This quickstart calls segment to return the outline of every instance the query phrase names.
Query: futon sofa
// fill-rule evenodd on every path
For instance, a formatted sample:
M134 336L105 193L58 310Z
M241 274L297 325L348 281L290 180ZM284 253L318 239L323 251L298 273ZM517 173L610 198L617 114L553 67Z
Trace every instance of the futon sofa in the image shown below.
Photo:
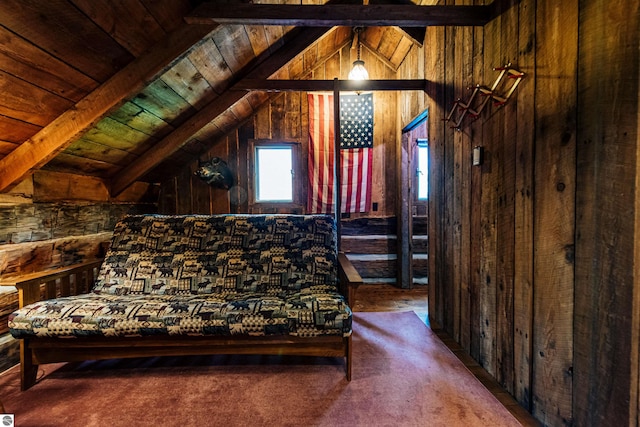
M96 262L19 280L15 284L20 293L20 308L9 316L10 333L21 341L22 388L26 389L35 384L38 365L46 363L112 358L168 355L235 354L313 355L345 358L346 379L351 379L352 304L356 289L362 280L344 254L338 253L336 223L333 217L325 215L191 215L182 216L137 215L125 217L117 223L109 248L99 269ZM90 285L90 291L73 296L83 283Z

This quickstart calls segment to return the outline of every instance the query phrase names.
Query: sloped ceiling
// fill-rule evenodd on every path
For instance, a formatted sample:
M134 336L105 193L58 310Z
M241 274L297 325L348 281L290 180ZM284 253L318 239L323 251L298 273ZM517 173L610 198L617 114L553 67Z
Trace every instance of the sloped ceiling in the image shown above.
M316 66L352 41L352 29L348 27L318 28L298 28L277 25L207 24L187 24L184 18L203 2L187 0L3 0L0 4L0 191L5 191L39 168L103 178L115 195L137 180L155 181L166 176L166 164L176 168L194 159L217 139L248 118L272 94L256 91L251 92L232 90L234 84L245 78L303 79ZM395 27L369 27L362 36L362 43L390 67L398 68L414 43L421 43L419 29L403 31ZM220 7L233 7L226 2L214 2ZM257 1L253 3L281 3L277 1ZM304 0L305 4L327 2Z

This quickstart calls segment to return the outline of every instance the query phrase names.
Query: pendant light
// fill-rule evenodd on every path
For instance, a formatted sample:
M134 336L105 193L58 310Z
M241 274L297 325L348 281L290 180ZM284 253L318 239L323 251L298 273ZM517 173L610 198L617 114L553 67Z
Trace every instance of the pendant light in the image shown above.
M361 49L361 45L359 39L359 35L362 30L361 26L354 29L355 32L354 43L357 44L357 60L353 62L353 69L349 72L348 77L351 80L365 80L369 79L368 73L364 65L364 61L362 61L360 57Z

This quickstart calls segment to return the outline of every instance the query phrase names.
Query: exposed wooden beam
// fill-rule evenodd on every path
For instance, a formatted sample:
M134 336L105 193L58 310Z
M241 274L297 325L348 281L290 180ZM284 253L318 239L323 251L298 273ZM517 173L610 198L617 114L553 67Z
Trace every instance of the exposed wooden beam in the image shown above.
M428 80L365 80L361 81L347 80L264 80L245 79L234 86L232 90L251 90L272 91L276 92L283 91L299 91L303 92L318 91L330 91L334 90L334 83L339 91L386 91L425 90Z
M408 37L416 44L422 48L424 41L426 33L426 27L397 27ZM413 5L414 3L410 0L370 0L368 4L398 4Z
M492 6L423 6L403 4L399 5L378 4L374 5L336 4L330 5L286 5L264 4L237 4L230 7L221 7L214 2L208 2L199 6L185 18L186 22L194 24L214 23L227 24L329 27L338 26L388 26L411 27L444 26L484 26L492 17Z
M175 152L204 126L246 95L245 91L235 89L241 83L236 83L224 92L217 98L156 144L142 156L123 170L112 180L110 189L113 198L141 177L158 165L168 156ZM272 54L265 53L265 57L254 62L251 69L244 75L244 79L261 80L266 79L306 49L310 45L332 28L295 29L284 37L290 40Z
M125 100L144 88L146 84L155 79L163 73L193 45L209 34L216 27L211 25L189 25L185 24L168 35L145 54L136 59L57 118L0 160L0 191L8 190L51 159L78 138L89 128L122 104Z

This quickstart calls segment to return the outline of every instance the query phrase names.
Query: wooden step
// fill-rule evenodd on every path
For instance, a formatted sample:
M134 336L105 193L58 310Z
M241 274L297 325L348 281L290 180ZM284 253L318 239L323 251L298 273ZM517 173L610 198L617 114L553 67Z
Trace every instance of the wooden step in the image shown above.
M347 258L351 261L354 267L359 273L362 278L396 278L396 270L397 256L394 254L347 254Z
M350 235L348 236L342 236L340 249L346 253L363 254L393 254L397 252L397 239L395 235L362 235L360 236Z
M426 235L413 235L412 238L413 252L416 253L428 253L428 236Z
M414 279L419 278L423 278L428 277L428 254L418 254L414 253L413 256L413 263L412 261L413 273Z

